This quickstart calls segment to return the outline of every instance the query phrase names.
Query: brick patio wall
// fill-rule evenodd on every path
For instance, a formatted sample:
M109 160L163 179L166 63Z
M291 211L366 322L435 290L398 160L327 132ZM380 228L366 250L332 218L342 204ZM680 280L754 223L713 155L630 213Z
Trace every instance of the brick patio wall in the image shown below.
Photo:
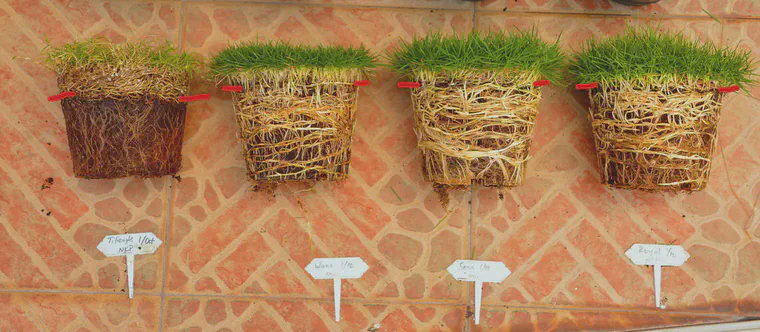
M658 4L634 9L604 0L493 0L476 3L452 0L171 1L0 0L0 260L0 330L34 331L176 331L312 331L331 330L362 331L379 324L381 331L428 330L432 331L620 329L734 320L760 316L760 217L756 207L760 190L760 101L740 92L727 97L720 125L720 137L708 190L687 195L645 193L610 189L600 185L584 95L558 86L546 87L524 186L498 194L494 190L475 188L454 196L450 213L442 208L430 186L422 181L413 131L410 92L395 87L399 77L382 68L361 91L350 175L345 182L302 186L281 186L273 195L252 192L246 178L229 94L201 80L193 84L192 93L212 93L211 100L189 104L183 166L177 178L101 180L74 179L60 104L47 102L45 97L58 93L54 74L40 64L47 39L53 46L88 36L106 36L115 42L166 39L188 51L208 56L233 41L279 38L309 44L365 45L378 53L432 29L456 34L477 30L537 27L545 40L557 39L568 52L589 37L616 34L627 26L659 24L701 39L748 49L760 58L760 0L663 0ZM104 257L95 247L105 235L128 232L153 232L165 242L155 254L136 258L136 298L128 300L124 259ZM654 308L653 270L630 264L623 251L638 242L682 244L692 256L683 267L663 269L664 310ZM455 259L502 260L514 273L502 284L485 284L481 325L472 324L473 286L453 280L444 269ZM313 257L361 256L371 267L362 278L343 282L343 321L333 321L332 282L313 280L303 269ZM749 91L760 98L760 88Z

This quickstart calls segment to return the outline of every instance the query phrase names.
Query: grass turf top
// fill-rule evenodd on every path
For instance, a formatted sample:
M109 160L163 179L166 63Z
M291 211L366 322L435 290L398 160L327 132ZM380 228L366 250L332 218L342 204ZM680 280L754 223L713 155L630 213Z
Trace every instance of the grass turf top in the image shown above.
M713 81L723 85L736 84L743 88L756 82L754 71L757 64L752 58L751 52L728 47L720 48L711 41L701 42L684 36L683 32L666 32L653 27L643 27L641 28L629 28L623 34L603 39L590 38L571 61L570 71L575 77L578 83L586 83L597 82L607 85L620 81L646 80L656 77L660 79Z
M44 52L47 57L46 62L58 72L63 72L69 69L96 66L108 66L116 68L133 67L143 67L180 74L192 74L201 62L198 58L187 53L179 51L167 42L161 45L152 45L145 42L114 44L104 38L92 38L55 47L46 47Z
M322 45L318 46L294 45L281 41L271 41L265 42L256 41L234 44L216 54L210 61L210 68L211 74L217 77L225 77L249 74L258 71L265 71L295 69L347 70L356 69L362 71L368 71L377 66L377 57L369 52L364 46L354 47L347 47L335 45Z
M517 30L507 33L501 31L485 32L474 32L466 36L453 35L445 36L438 31L422 37L414 38L411 42L403 41L393 50L389 52L388 56L391 67L399 73L410 76L424 72L449 72L479 70L491 71L518 70L531 72L555 82L560 79L566 58L559 45L559 39L550 44L540 39L536 29L529 30Z

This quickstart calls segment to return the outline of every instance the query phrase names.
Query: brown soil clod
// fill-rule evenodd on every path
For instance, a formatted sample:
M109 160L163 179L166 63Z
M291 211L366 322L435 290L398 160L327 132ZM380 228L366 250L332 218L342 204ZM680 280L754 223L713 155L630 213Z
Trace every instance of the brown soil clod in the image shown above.
M415 113L415 130L422 159L423 178L434 184L434 189L445 207L448 203L450 190L464 189L473 184L489 187L506 188L520 185L523 180L541 95L541 88L531 85L537 78L534 74L522 72L497 72L478 71L474 72L418 73L414 79L423 83L420 88L411 90Z
M67 134L73 162L75 176L87 179L107 179L131 176L150 177L158 177L177 173L181 165L181 153L185 121L186 105L148 97L118 99L110 98L89 100L77 97L62 100L62 108L66 122Z
M42 191L43 190L51 188L54 183L54 179L51 177L48 178L44 180L40 190Z
M684 191L702 190L706 187L711 165L711 159L717 143L717 134L722 95L716 83L699 81L691 82L684 81L674 82L643 81L639 82L619 82L617 86L603 86L589 92L591 103L590 116L603 183L614 187L655 191L667 190Z

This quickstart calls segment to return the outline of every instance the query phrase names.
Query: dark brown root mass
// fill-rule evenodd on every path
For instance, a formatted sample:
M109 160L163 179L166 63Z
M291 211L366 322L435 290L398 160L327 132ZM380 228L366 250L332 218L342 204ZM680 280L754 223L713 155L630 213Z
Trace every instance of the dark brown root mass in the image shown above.
M62 100L62 105L75 177L89 179L107 179L131 176L150 177L157 177L176 174L181 166L182 158L181 154L185 122L186 104L166 102L162 100L149 98L129 99L111 99L91 100L75 97Z

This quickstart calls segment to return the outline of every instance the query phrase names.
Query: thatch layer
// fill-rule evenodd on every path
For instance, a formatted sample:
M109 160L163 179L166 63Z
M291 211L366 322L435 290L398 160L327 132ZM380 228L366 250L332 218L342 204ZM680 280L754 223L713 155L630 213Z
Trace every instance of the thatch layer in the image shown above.
M133 99L115 99L89 100L78 96L62 100L62 105L75 176L88 179L107 179L131 176L150 177L157 177L176 174L181 166L181 152L185 122L186 104L173 103L149 98Z
M352 83L361 78L361 71L357 69L337 70L303 69L299 70L279 70L251 72L229 78L231 84L243 86L243 92L233 94L233 98L243 151L250 180L259 186L271 188L273 183L293 181L338 180L345 178L348 173L356 114L358 90Z
M156 45L143 42L118 44L113 44L104 38L92 38L46 49L46 61L50 68L56 72L60 91L75 91L78 97L91 100L112 99L139 99L147 97L175 103L179 97L187 94L189 82L200 61L195 56L179 51L169 44Z
M84 67L71 67L58 72L58 85L60 91L75 91L78 97L90 100L117 99L140 99L146 96L168 102L177 102L180 97L188 94L188 87L191 75L186 73L169 71L163 68L156 68L141 66L123 66L115 67L109 64L100 64Z
M447 187L460 187L472 184L499 188L512 187L521 184L524 175L541 94L540 88L532 86L538 75L527 72L460 71L444 73L417 73L414 78L422 84L420 88L411 90L415 113L415 130L422 159L423 173L425 180L433 182L438 193L445 194ZM446 204L447 198L443 195L442 202Z
M711 82L663 79L618 82L614 85L601 85L596 89L589 92L591 103L590 115L602 177L602 182L614 187L649 190L702 190L707 185L713 152L717 143L717 129L723 94L719 92L717 83Z

